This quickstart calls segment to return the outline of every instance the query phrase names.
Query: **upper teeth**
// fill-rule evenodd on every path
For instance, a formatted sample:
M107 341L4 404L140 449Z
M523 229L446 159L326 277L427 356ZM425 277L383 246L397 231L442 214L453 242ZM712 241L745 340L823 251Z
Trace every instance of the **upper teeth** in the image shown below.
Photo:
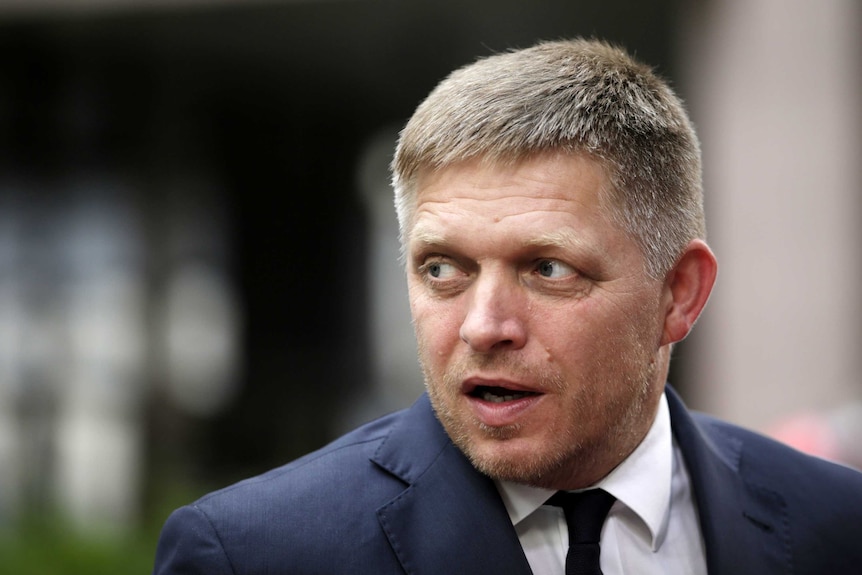
M504 395L498 395L493 393L489 391L484 391L482 395L482 399L486 401L499 403L500 402L510 401L521 398L527 394L520 392Z

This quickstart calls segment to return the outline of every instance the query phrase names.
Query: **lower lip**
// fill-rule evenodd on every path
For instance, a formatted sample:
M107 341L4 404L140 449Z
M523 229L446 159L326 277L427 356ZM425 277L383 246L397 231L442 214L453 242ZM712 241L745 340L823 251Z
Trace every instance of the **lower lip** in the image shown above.
M531 395L510 401L496 402L491 402L470 396L466 396L473 412L482 424L492 427L502 427L520 423L525 416L527 411L536 406L544 396L540 395Z

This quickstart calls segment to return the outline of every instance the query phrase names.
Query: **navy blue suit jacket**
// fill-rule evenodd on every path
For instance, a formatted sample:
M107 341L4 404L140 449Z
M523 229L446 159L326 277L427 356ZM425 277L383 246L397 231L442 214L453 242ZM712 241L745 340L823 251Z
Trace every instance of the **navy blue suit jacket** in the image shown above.
M216 492L174 512L165 525L157 548L155 575L397 574L434 575L466 574L525 575L532 573L493 481L477 472L450 440L436 418L425 395L414 406L361 427L329 445L290 464ZM675 394L668 388L672 427L690 473L705 545L709 575L832 574L862 574L862 473L801 454L768 439L708 417L689 413Z

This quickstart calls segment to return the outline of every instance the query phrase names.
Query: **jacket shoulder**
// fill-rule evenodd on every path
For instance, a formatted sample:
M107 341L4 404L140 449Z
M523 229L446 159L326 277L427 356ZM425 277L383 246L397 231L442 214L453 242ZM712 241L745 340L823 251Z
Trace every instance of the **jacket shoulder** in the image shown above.
M404 483L372 461L373 455L405 414L398 412L364 425L321 448L287 464L213 492L175 511L167 520L161 534L156 555L156 574L202 574L212 575L234 573L233 565L241 565L244 573L292 572L326 560L335 568L349 570L350 561L361 561L362 557L374 557L379 561L392 556L384 537L374 539L369 535L380 531L376 510L405 489ZM344 533L369 533L362 547L345 540Z
M787 483L796 484L800 481L814 481L826 484L845 484L854 489L856 496L862 497L862 472L849 466L804 453L776 440L759 433L705 414L694 413L693 417L710 441L719 448L730 464L736 467L751 480L759 479L766 483Z
M294 505L309 498L314 499L318 506L333 498L350 497L355 503L357 494L351 492L354 485L370 486L392 478L371 461L374 453L403 416L403 412L397 412L364 425L346 434L323 447L286 464L208 494L192 504L203 509L215 511L220 508L234 506L266 508L281 505ZM398 487L403 488L402 482L396 482ZM366 488L363 495L371 495Z
M779 494L785 503L788 515L798 519L792 527L796 531L807 530L821 534L832 533L836 541L847 540L848 536L862 529L862 472L852 467L803 453L787 445L758 433L702 414L694 414L695 420L708 438L724 455L748 484Z

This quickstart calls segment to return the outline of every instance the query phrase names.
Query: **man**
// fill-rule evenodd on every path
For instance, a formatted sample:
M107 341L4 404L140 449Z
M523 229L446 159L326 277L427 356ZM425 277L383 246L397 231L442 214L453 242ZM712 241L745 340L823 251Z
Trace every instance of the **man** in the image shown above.
M573 538L593 517L545 503L558 491L585 491L606 501L597 521L593 574L817 574L855 573L862 569L862 474L806 456L744 430L689 412L665 383L672 345L687 335L708 299L716 274L716 260L705 242L698 142L680 100L651 71L619 50L597 41L551 42L486 58L451 74L418 108L401 134L392 167L410 300L427 392L412 408L380 419L291 464L217 492L175 512L165 526L157 553L155 574L428 573L563 574L582 545Z

